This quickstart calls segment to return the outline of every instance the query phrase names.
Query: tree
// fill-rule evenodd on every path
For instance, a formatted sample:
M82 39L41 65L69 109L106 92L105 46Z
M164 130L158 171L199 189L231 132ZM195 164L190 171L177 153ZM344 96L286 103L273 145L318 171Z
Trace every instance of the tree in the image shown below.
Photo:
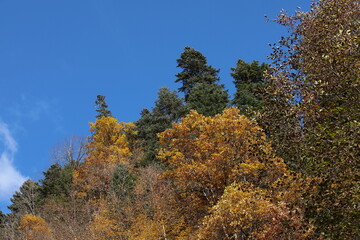
M187 110L183 103L183 101L174 90L172 93L168 88L162 86L159 90L157 99L155 102L155 107L150 111L147 109L143 109L141 113L141 118L135 122L136 128L137 130L136 139L142 141L141 144L144 148L144 156L142 160L143 165L156 161L155 154L156 156L156 148L159 148L157 134L161 132L170 127L173 122L176 122L187 113Z
M117 221L116 216L117 218L117 213L116 209L109 209L109 205L106 201L102 200L100 202L99 208L93 216L93 219L89 226L92 236L90 239L98 240L96 239L124 239L124 235L126 236L124 229L121 226L121 222Z
M359 187L358 183L360 169L359 158L359 147L360 126L358 122L360 110L359 87L360 72L359 63L359 41L360 37L359 26L359 1L351 0L326 0L314 2L308 12L298 12L292 16L282 12L277 21L288 28L291 34L281 39L270 57L273 61L271 70L267 76L269 103L266 108L262 124L274 142L278 153L299 170L310 176L316 176L321 179L315 195L308 193L306 215L313 220L318 229L318 233L324 235L330 239L355 239L360 237L359 214L357 207L359 200Z
M39 189L40 195L40 200L42 203L48 199L52 197L58 200L64 200L68 198L72 189L72 179L74 168L70 165L65 165L64 167L60 166L61 165L57 163L52 165L47 171L43 172L44 176L44 179L40 180L41 184Z
M228 96L227 90L224 90L224 86L222 85L211 83L213 84L205 83L199 83L194 86L189 94L187 103L187 107L190 109L196 110L197 112L206 116L213 116L220 113L226 108L229 101Z
M211 210L211 214L206 216L200 228L198 239L261 239L266 240L285 239L302 240L309 239L314 239L313 227L304 220L301 210L297 208L291 210L284 201L279 201L280 199L273 198L269 189L258 188L242 183L237 183L227 187L224 194L219 201Z
M120 163L115 170L112 177L111 182L111 187L119 199L124 199L129 196L134 186L135 177L131 172L127 165Z
M131 239L175 239L184 227L183 217L179 214L179 210L176 206L174 196L174 189L170 181L160 177L163 172L162 166L158 164L151 164L143 168L139 169L138 174L133 193L134 195L134 201L131 208L134 213L129 230Z
M98 113L98 115L96 115L97 120L98 119L102 117L108 117L112 116L112 115L111 111L107 109L108 107L108 106L105 101L105 96L99 95L97 95L97 100L95 102L96 106L97 104L97 108L96 110Z
M194 86L199 83L206 83L211 84L215 83L219 81L218 74L219 70L217 70L211 66L207 65L207 61L205 57L198 51L190 47L186 46L184 50L179 59L177 59L178 67L184 69L176 75L177 79L174 81L182 83L182 87L179 88L179 91L185 93L185 102L187 102L190 93Z
M0 209L0 239L5 239L5 228L6 216Z
M295 206L302 188L307 189L305 182L299 183L298 176L287 169L282 159L275 155L261 128L246 117L239 114L239 109L231 108L213 117L207 117L192 111L178 123L174 123L172 128L159 134L160 142L162 147L159 151L158 158L167 165L168 169L164 172L163 177L174 182L178 207L181 211L188 228L193 229L200 225L204 217L210 213L212 207L216 208L216 205L227 187L233 184L248 194L256 195L260 192L267 196L271 196L267 201L276 203L281 201L285 202L290 206ZM255 220L261 222L262 214ZM250 228L255 230L256 223ZM213 236L205 239L213 239ZM243 224L247 224L244 219ZM237 230L242 228L237 226ZM241 221L241 219L232 220Z
M53 239L52 236L51 230L49 229L48 225L44 219L38 216L35 216L31 214L25 214L21 219L19 225L19 229L21 230L22 234L24 240L49 240Z
M127 159L131 154L127 139L127 133L131 133L133 131L134 125L129 123L119 122L114 118L109 116L107 117L102 117L97 119L95 123L90 123L90 130L92 134L87 145L88 155L82 165L75 169L73 181L77 186L80 195L86 196L89 198L101 198L102 196L106 196L110 189L110 182L114 171L120 162L126 164L128 163Z
M52 154L52 160L56 163L60 164L62 166L69 165L74 168L80 166L84 160L87 154L86 144L88 140L84 137L73 135L72 136L66 137L63 141L59 143L53 148L51 152Z
M29 214L36 214L37 212L38 203L39 191L39 185L37 182L30 180L26 180L22 185L18 191L14 194L12 198L10 199L12 203L8 208L14 213L18 215Z
M231 68L232 72L231 75L234 79L233 83L235 84L236 92L232 101L235 106L243 110L242 113L246 113L249 114L253 111L257 111L262 109L263 101L261 95L261 89L265 87L265 83L264 74L268 67L268 64L264 63L260 65L258 61L254 61L251 63L247 63L243 60L239 59L235 68Z

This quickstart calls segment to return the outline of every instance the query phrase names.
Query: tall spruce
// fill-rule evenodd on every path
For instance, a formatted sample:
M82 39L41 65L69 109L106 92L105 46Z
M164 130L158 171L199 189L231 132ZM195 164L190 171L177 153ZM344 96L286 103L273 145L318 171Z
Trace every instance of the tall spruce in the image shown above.
M187 108L196 110L197 112L206 116L213 116L220 113L227 107L229 102L229 98L227 90L225 90L223 85L212 83L199 83L194 86L189 95L187 103Z
M247 63L243 60L239 59L235 68L231 68L232 72L231 75L234 79L233 83L235 84L236 92L232 101L235 106L243 110L242 113L250 115L252 111L260 111L263 107L263 101L261 95L262 90L265 86L264 72L268 69L268 64L265 63L259 64L258 60L251 63Z
M96 106L97 104L97 109L95 110L99 113L96 116L97 120L98 119L102 117L105 117L112 116L112 115L111 111L107 109L108 107L105 100L105 96L99 95L97 95L97 100L95 102Z
M227 105L229 101L227 90L224 89L224 85L218 84L219 79L218 74L220 70L208 65L206 57L196 50L187 46L184 50L177 62L178 63L177 67L182 68L182 71L176 75L177 79L174 81L182 83L182 85L179 89L179 91L184 93L186 105L187 105L188 109L193 109L207 116L212 116L222 112Z
M219 69L218 70L207 64L207 60L205 56L204 56L198 51L188 46L185 46L184 51L178 60L177 58L178 67L184 69L176 75L177 79L174 81L182 83L182 85L179 89L179 91L184 93L185 98L185 102L187 102L190 93L193 88L196 84L203 83L213 84L219 81L219 77L217 76Z
M62 167L60 164L56 163L56 164L51 165L47 171L43 172L44 176L44 179L40 180L41 184L40 189L40 202L43 203L46 199L50 198L54 198L58 200L66 200L69 196L70 192L72 188L72 179L74 167L69 164Z
M137 139L142 141L141 145L145 148L145 155L141 163L147 165L150 162L157 161L155 160L156 152L156 148L158 148L158 139L157 134L163 131L171 126L172 122L176 122L186 114L187 110L183 103L183 101L178 95L175 91L171 91L165 87L161 87L158 93L158 98L155 102L154 108L150 111L147 109L143 109L141 113L141 118L135 122L138 132Z

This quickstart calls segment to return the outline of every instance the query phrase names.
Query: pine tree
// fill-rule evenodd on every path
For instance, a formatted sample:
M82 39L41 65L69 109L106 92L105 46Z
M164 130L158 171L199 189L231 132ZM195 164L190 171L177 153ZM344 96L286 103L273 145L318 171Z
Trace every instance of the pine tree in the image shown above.
M224 87L225 86L213 83L212 84L206 83L199 83L193 88L189 95L187 103L187 108L196 110L197 112L206 116L213 116L220 113L226 108L229 101L228 96L227 90L224 90Z
M112 115L111 111L107 109L108 107L108 106L105 101L105 96L99 95L97 95L97 100L95 102L96 106L97 104L97 108L96 110L98 113L98 115L96 115L97 120L98 119L102 117L105 117L112 116Z
M190 93L192 89L196 84L201 83L206 83L211 84L215 83L219 81L219 79L217 75L219 71L211 66L207 65L207 60L205 56L204 56L198 51L194 49L187 46L184 50L179 59L177 59L178 67L184 69L176 75L177 79L174 81L182 83L182 87L179 88L179 91L184 93L185 97L185 101L187 102Z
M260 95L261 90L265 87L264 74L265 70L269 67L265 62L260 65L258 61L254 61L251 63L247 63L243 60L239 59L235 68L231 68L232 71L231 75L234 79L233 83L234 83L236 88L236 92L234 98L232 102L235 106L243 110L243 113L250 113L250 111L262 110L263 102Z
M72 178L74 167L68 164L63 167L57 163L50 166L50 167L47 171L43 172L44 176L44 179L40 180L41 184L40 189L40 201L42 202L46 200L47 198L52 197L59 199L64 199L69 196L72 185Z
M151 162L155 161L156 149L159 147L157 134L161 132L170 127L172 123L177 121L187 113L187 110L183 103L183 100L178 96L176 92L171 92L167 87L161 87L158 93L158 98L155 102L155 107L150 111L147 109L143 109L141 113L141 118L134 123L136 124L138 133L136 137L137 139L142 141L141 145L145 148L145 155L142 161L142 164L147 164Z

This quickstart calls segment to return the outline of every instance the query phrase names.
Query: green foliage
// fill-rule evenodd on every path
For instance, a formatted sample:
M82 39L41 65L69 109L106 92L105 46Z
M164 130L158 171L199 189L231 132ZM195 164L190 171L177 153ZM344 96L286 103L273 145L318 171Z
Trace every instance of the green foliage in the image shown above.
M36 214L37 212L39 193L39 185L37 182L30 180L26 180L20 188L18 192L16 192L10 200L11 200L12 204L8 207L12 212L13 213L20 215L27 214Z
M135 177L131 172L129 168L124 164L120 163L116 169L115 170L113 176L111 180L111 188L115 193L119 199L123 199L128 196L131 192L134 186Z
M178 67L183 68L182 72L178 73L175 82L181 82L183 86L179 88L179 91L184 92L186 105L188 109L192 109L207 116L214 116L214 115L222 112L229 102L227 90L224 90L224 85L218 85L219 78L217 75L219 71L211 66L207 65L206 57L202 55L199 51L189 47L185 47L184 51L178 60Z
M262 109L263 105L263 101L261 98L261 90L265 87L264 72L268 69L268 65L263 62L260 66L258 61L254 61L251 63L247 63L243 60L239 59L235 68L231 68L232 71L231 75L234 79L233 83L234 83L236 88L236 92L234 98L231 102L237 107L243 110L243 113L248 113L252 111L257 111Z
M190 109L196 110L197 112L206 116L213 116L220 113L226 108L229 101L228 96L227 90L224 90L224 86L213 83L212 84L206 83L197 83L193 88L190 93L188 97L187 106Z
M111 111L107 109L108 107L108 106L105 101L105 96L99 95L97 95L97 100L95 102L96 106L97 104L97 109L95 110L99 113L96 116L97 120L98 119L102 117L107 117L112 116L112 115Z
M177 121L187 113L187 109L185 107L181 98L179 98L176 92L171 92L167 87L161 87L158 93L158 98L155 102L155 106L151 112L147 109L143 109L141 113L141 118L135 122L138 131L136 137L137 139L142 141L142 145L145 149L142 164L146 165L151 162L155 161L156 149L159 147L158 142L157 134L161 132L170 127L172 123Z
M240 59L232 70L236 92L232 103L238 108L228 108L228 91L219 83L218 70L208 65L205 57L197 50L186 47L177 62L182 71L176 75L176 82L183 85L178 89L185 95L185 101L166 87L161 87L152 110L144 109L136 125L123 123L112 117L103 95L97 95L97 121L91 124L91 136L86 144L84 139L70 139L54 150L54 160L59 163L50 166L39 184L28 179L13 196L9 208L13 213L5 215L0 210L0 239L21 239L20 232L27 238L44 237L62 239L282 239L360 239L359 183L360 175L360 96L359 92L360 72L360 50L359 0L320 0L314 1L309 12L298 11L293 17L282 11L276 21L289 29L290 35L281 39L273 48L271 66L255 61L248 63ZM238 113L252 117L254 121Z
M174 81L182 83L182 87L179 88L179 91L185 93L185 101L187 102L190 93L195 85L201 83L206 83L211 84L215 83L220 80L217 75L219 71L211 66L207 65L207 60L205 56L204 56L198 51L194 49L187 46L184 50L179 59L177 59L178 67L184 69L176 75L177 79Z
M70 193L72 185L72 177L74 169L71 165L66 165L63 167L59 164L55 164L51 165L49 169L44 173L44 179L40 180L41 184L40 189L40 198L42 202L48 198L53 197L57 199L63 199L67 197Z

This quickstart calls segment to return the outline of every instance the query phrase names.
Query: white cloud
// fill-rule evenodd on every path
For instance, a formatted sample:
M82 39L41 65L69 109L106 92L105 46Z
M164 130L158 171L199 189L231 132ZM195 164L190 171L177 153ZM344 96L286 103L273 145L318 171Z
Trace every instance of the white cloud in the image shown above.
M18 189L27 178L25 177L13 166L14 156L17 150L17 144L12 136L10 131L7 125L0 121L0 202L8 201L11 197Z
M17 144L16 142L11 135L11 134L8 127L5 123L1 122L0 123L0 134L1 142L3 142L5 146L5 149L9 150L11 153L15 153L17 150Z

